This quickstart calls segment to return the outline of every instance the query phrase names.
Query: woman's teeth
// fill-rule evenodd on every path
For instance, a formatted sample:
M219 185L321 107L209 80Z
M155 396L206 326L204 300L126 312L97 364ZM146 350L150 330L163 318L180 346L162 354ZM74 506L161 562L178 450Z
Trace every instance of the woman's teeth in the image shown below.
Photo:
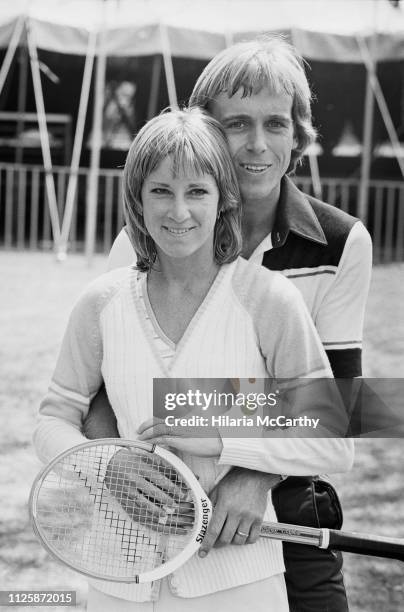
M173 234L180 235L184 234L190 231L192 228L183 229L179 229L166 227L167 231Z

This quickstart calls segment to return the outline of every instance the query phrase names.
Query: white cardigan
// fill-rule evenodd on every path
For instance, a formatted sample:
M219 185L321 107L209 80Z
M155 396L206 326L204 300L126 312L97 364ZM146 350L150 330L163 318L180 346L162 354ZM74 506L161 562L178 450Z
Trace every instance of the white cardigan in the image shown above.
M327 358L299 291L282 275L251 264L240 258L231 264L222 266L211 288L176 348L175 355L168 368L158 353L145 321L139 295L139 284L144 276L133 268L122 268L103 275L88 287L72 312L49 390L41 405L39 423L34 435L37 452L42 460L47 461L58 453L86 440L80 430L91 400L104 380L110 401L117 417L121 437L136 439L137 426L152 416L153 378L263 378L332 377ZM351 467L353 456L352 441L341 438L241 438L223 437L223 451L218 461L185 455L183 459L199 477L202 487L208 492L230 464L257 470L292 475L345 471ZM205 559L195 556L169 578L172 592L182 597L194 597L260 580L284 571L281 543L263 538L254 545L213 549ZM111 595L135 601L158 599L159 584L130 585L93 581L95 587ZM277 520L269 495L265 520Z

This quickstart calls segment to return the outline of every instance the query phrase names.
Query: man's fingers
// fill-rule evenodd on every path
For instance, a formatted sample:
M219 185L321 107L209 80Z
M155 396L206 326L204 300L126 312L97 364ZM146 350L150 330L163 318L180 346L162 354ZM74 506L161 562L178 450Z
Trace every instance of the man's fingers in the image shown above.
M218 492L217 485L211 492L209 496L213 509L216 506L218 497Z
M233 544L238 545L243 545L250 542L251 527L251 523L245 522L241 522L237 527L234 536L233 540Z
M224 524L219 538L216 542L216 546L225 546L230 544L235 536L236 532L239 522L237 518L228 514L226 520Z

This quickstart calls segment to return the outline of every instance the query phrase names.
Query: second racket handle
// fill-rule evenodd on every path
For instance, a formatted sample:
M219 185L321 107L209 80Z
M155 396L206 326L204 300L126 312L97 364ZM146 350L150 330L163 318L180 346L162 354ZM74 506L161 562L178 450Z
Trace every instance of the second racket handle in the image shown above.
M329 530L329 548L331 549L354 553L395 559L404 561L404 539L393 538L374 536L362 534L358 534L354 532L340 532L336 530Z

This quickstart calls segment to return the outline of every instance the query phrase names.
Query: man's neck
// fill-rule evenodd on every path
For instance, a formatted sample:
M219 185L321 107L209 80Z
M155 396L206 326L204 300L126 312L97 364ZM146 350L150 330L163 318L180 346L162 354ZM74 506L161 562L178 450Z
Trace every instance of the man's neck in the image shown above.
M243 239L243 256L248 259L256 248L268 234L272 231L275 219L277 207L279 200L279 192L277 198L270 198L259 200L253 200L243 201L242 229Z

